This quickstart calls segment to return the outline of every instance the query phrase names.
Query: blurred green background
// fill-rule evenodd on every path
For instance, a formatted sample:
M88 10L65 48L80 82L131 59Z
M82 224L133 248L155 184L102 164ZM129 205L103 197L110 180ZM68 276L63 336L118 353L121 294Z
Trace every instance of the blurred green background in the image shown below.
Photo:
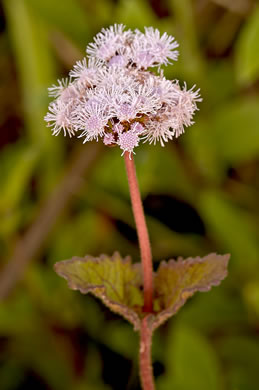
M210 252L231 253L229 275L222 285L205 294L200 292L186 304L177 315L155 333L153 351L154 368L158 390L259 390L259 81L259 3L252 0L62 0L2 0L0 7L0 100L0 246L2 259L0 277L0 390L22 390L30 388L41 390L140 390L137 361L138 337L129 324L110 312L94 299L69 290L65 282L53 272L53 263L76 255L111 253L118 249L123 256L130 254L135 261L139 260L136 234L131 210L124 165L118 148L105 148L95 142L83 146L80 140L52 137L43 120L48 105L47 88L58 78L65 77L75 62L83 57L86 45L100 29L114 23L124 23L130 28L154 26L175 36L180 45L180 55L178 63L165 69L166 76L201 88L202 102L193 126L179 139L163 147L143 145L138 148L135 160L149 228L156 268L159 260L180 256L204 255Z

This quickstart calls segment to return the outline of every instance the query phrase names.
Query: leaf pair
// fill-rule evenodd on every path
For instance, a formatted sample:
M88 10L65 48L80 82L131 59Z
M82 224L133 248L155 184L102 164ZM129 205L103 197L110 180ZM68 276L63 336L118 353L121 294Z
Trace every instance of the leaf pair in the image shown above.
M58 274L66 279L70 288L85 294L89 292L96 296L113 311L121 315L133 324L135 331L140 329L141 319L147 314L143 312L144 297L143 295L142 272L140 263L132 264L129 257L122 259L119 253L115 252L113 256L102 255L97 258L86 256L84 258L74 257L72 259L59 262L55 264L55 270ZM229 255L218 255L213 253L201 258L199 257L193 258L164 261L160 265L153 277L154 285L154 299L153 312L149 317L149 323L152 330L158 327L170 317L175 314L184 303L191 296L197 291L207 291L213 286L217 285L227 276L227 267Z

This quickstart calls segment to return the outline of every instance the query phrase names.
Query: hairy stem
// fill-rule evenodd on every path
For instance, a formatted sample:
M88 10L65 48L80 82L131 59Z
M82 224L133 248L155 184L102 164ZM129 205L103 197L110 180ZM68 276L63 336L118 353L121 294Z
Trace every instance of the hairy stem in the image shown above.
M153 277L152 256L150 242L141 199L136 173L133 156L131 160L129 153L127 151L124 155L129 185L129 187L132 205L137 231L140 248L142 267L143 272L144 294L144 312L151 313L153 305L152 306L153 290Z
M127 151L124 155L128 179L133 212L135 220L137 231L140 248L144 288L144 306L143 311L147 313L152 313L153 305L153 277L152 256L150 242L140 193L136 173L133 157L131 160L129 153ZM143 390L155 390L153 375L151 354L152 338L152 331L148 325L148 319L149 315L148 314L141 320L140 339L140 353L139 357L140 361L140 372L141 382Z
M141 325L140 336L140 353L139 357L140 363L140 372L141 382L143 390L155 390L152 366L151 352L152 338L152 331L148 325L148 315L142 319Z

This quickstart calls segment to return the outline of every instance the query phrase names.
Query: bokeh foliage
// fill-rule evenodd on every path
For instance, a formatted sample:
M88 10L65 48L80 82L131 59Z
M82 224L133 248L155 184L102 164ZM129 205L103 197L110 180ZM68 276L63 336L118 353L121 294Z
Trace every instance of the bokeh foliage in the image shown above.
M110 254L117 250L124 256L129 254L138 262L138 251L124 165L118 149L97 147L94 143L80 147L81 141L52 137L43 120L48 105L47 88L58 77L65 76L75 61L83 56L85 46L102 27L121 22L132 28L152 25L175 36L180 44L179 63L165 69L167 77L200 86L203 100L195 124L179 140L167 144L165 148L145 145L137 148L136 165L147 217L156 269L160 260L180 256L202 256L210 252L231 253L229 276L220 287L194 297L181 310L178 315L155 333L153 355L158 390L257 390L259 386L259 205L259 6L256 0L165 0L158 2L150 0L65 0L61 2L46 0L1 0L0 67L1 71L0 148L0 235L1 261L0 291L6 277L4 270L9 261L12 276L18 268L20 280L16 281L0 305L0 388L4 390L22 390L31 386L38 389L65 390L139 389L137 370L137 335L127 323L110 313L93 298L70 291L64 282L53 272L53 263L74 256ZM84 159L92 153L94 157L89 168ZM85 167L75 180L76 173L83 163ZM65 180L67 191L62 191Z

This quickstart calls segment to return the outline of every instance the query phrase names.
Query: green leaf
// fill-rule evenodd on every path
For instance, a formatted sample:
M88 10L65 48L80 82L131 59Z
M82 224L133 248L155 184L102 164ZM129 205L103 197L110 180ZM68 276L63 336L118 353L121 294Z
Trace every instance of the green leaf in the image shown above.
M183 141L190 158L195 160L197 166L202 175L216 183L224 180L228 168L249 162L253 159L257 158L259 151L259 101L258 97L247 96L246 98L230 99L216 109L206 118L199 118L199 120L189 132L187 137L183 137ZM221 83L225 84L223 79Z
M176 313L189 297L190 297L197 291L208 291L211 287L219 284L227 275L227 266L230 255L223 255L223 256L212 253L203 258L197 257L184 260L180 259L178 261L172 260L168 262L162 262L159 267L154 279L154 288L155 292L154 303L154 308L157 313L153 318L152 328L155 329Z
M113 311L121 315L134 325L134 330L139 330L142 317L146 315L143 311L143 299L141 267L140 263L132 265L129 257L122 259L118 253L114 253L112 257L106 255L102 255L98 258L87 256L83 258L75 257L69 260L62 261L55 264L55 270L59 275L67 279L70 289L79 290L82 294L91 293L97 297ZM171 260L167 263L163 261L154 275L154 313L149 315L149 325L152 331L162 324L170 317L175 314L185 301L197 291L208 291L211 286L219 284L222 279L226 276L229 255L222 256L214 254L211 254L203 258L197 257L184 260L180 259L177 261Z
M215 112L215 115L212 117L210 135L214 150L217 154L218 161L224 161L225 166L234 165L246 162L258 156L259 148L259 99L254 97L243 99L231 100L230 103L225 105Z
M198 332L189 327L183 325L175 327L168 341L167 361L166 365L168 374L168 381L172 380L176 384L175 388L181 389L204 390L218 390L222 389L221 375L219 363L215 352L207 339Z
M116 20L127 25L132 28L138 28L143 29L143 25L150 26L150 25L154 26L157 24L157 20L154 15L151 8L146 0L121 0L116 10Z
M258 263L258 250L257 227L255 223L253 222L252 217L248 212L232 202L222 193L220 191L204 190L200 197L199 210L207 226L209 233L212 238L217 240L218 244L231 253L234 259L233 264L242 274L247 276L253 274L254 270Z
M63 0L61 8L60 3L49 0L26 0L24 1L35 10L38 15L54 29L58 29L68 35L67 36L84 45L87 43L86 37L89 38L90 36L89 27L89 23L87 23L86 13L85 13L83 8L79 1L73 0Z
M219 289L213 289L206 294L201 294L195 298L195 304L188 305L177 317L177 321L183 324L192 324L192 326L202 332L211 334L219 332L223 329L230 329L233 327L245 327L246 323L247 311L244 305L243 299L232 292L222 288Z
M204 72L204 64L199 51L198 36L197 29L195 25L194 9L193 4L191 0L169 0L168 6L175 18L175 20L178 25L177 33L177 37L181 43L181 52L182 60L179 61L178 68L181 63L182 71L189 79L198 80L202 80Z
M141 309L143 305L143 295L140 288L142 281L140 264L134 264L133 266L129 257L122 259L118 252L111 257L103 255L97 258L86 256L84 258L74 257L70 260L61 261L55 264L55 271L61 276L67 279L70 289L79 290L82 294L91 293L97 297L113 311L121 315L134 325L135 330L139 330Z
M28 1L12 0L5 0L3 3L7 21L8 31L17 66L17 70L21 86L23 100L25 124L27 125L31 139L37 147L42 148L43 146L54 147L57 153L57 150L54 142L49 131L46 131L46 126L43 119L46 112L47 98L46 88L54 78L55 72L55 67L48 40L48 32L45 25L42 22L28 5Z
M236 59L235 63L237 76L238 80L241 84L246 84L253 83L259 76L259 16L259 7L258 5L252 13L246 24L241 32L239 40L237 44L236 53Z
M4 0L3 3L8 30L8 35L16 63L17 73L19 79L24 116L24 123L29 136L29 140L34 146L35 152L40 151L39 158L42 157L43 164L38 168L41 170L40 178L39 191L55 184L62 159L63 151L62 146L63 142L61 137L57 143L52 136L50 131L47 131L43 118L46 113L48 100L47 95L47 88L55 78L55 65L48 38L49 30L43 21L40 15L36 14L28 2L28 0ZM48 154L48 158L46 160L46 154Z
M244 390L257 390L259 382L258 383L259 375L258 377L259 356L258 352L259 344L259 337L255 334L247 335L242 332L241 335L228 335L222 338L221 339L218 344L219 351L219 355L224 364L228 369L226 375L227 383L229 384L228 388Z
M16 207L19 203L27 188L36 164L38 159L38 152L36 148L32 146L27 146L15 145L15 148L9 148L8 152L5 157L6 157L6 163L11 162L13 165L9 164L5 169L1 169L1 175L2 195L0 201L0 212L7 213L12 209Z

